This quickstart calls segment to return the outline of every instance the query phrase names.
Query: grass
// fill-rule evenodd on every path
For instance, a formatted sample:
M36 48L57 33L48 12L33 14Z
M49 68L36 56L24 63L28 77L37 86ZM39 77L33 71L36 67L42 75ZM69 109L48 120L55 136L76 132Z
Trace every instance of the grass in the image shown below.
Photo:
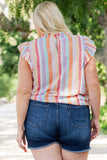
M12 97L16 95L17 86L18 82L18 78L17 75L15 75L11 77L8 76L8 74L3 74L0 78L0 98L4 97L9 101L10 101Z
M103 105L105 106L101 106L100 111L100 133L103 134L107 134L107 104ZM92 118L92 114L90 114L90 120Z
M100 132L104 133L102 134L107 134L107 102L105 105L100 108Z

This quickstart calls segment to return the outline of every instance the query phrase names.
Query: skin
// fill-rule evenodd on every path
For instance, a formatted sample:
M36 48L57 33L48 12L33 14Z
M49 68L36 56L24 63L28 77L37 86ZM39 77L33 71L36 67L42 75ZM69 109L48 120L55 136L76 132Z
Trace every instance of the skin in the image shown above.
M39 29L40 28L35 27L36 30L40 38L42 35L42 34L46 34Z
M18 66L18 84L16 96L16 100L17 120L17 133L16 140L20 148L27 152L26 141L25 135L23 127L24 121L25 120L28 108L28 105L31 93L32 87L32 74L29 66L22 56L20 56ZM88 63L85 67L85 75L87 87L91 104L92 113L91 126L91 141L97 137L99 133L100 129L99 123L100 103L101 94L100 91L99 79L98 78L96 66L95 57L93 57ZM55 143L54 143L50 145L39 149L32 149L31 151L33 155L34 159L43 160L51 159L52 160L87 160L88 154L89 152L78 153L70 152L61 148L59 144ZM44 33L42 32L40 32L40 30L36 28L36 30L39 35L40 38L42 34Z

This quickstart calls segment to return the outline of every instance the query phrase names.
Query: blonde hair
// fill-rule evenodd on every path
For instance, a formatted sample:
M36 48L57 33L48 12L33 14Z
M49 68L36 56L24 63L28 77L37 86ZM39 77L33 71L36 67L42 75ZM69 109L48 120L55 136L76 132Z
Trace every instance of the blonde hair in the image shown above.
M49 1L45 1L37 5L33 13L33 22L35 26L35 27L39 28L40 31L45 34L51 33L64 32L70 32L72 35L72 33L69 29L65 23L63 16L60 11L56 4L53 2Z

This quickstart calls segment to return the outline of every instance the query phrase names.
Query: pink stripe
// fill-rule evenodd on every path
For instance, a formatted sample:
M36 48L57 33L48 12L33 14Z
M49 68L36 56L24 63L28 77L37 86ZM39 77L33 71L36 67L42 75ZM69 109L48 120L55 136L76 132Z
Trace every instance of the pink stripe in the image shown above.
M60 45L60 39L59 42L59 47L58 58L58 62L59 66L58 64L59 68L59 76L57 90L57 96L59 96L59 91L60 85L61 73L61 55L60 50L61 52ZM56 96L56 100L58 103L58 98ZM58 37L58 39L59 39L59 38Z
M46 83L46 77L45 64L45 59L44 55L45 57L43 46L43 37L41 40L42 46L41 44L43 55L43 63L44 69L43 67L44 71L44 86Z
M89 43L84 43L91 47L95 49L97 48L93 46L88 44Z
M37 42L37 38L35 41L35 46L37 57L37 63L38 77L38 85L37 94L35 94L35 101L37 98L38 93L39 95L40 85L40 68L39 55Z
M79 52L80 50L79 55L79 84L78 88L79 86L78 91L78 95L80 93L80 89L81 79L81 61L82 53L81 49L82 45L81 47L81 41L79 40L81 40L79 36L78 35L79 41ZM79 103L79 100L78 101Z

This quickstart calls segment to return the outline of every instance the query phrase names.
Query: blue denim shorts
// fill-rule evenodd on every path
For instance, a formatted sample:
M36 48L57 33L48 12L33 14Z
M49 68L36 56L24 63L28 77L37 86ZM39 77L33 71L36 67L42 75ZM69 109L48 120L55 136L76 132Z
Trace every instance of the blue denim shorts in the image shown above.
M29 102L28 110L24 124L25 133L27 142L27 146L29 149L33 149L40 148L47 146L53 143L59 143L62 148L69 151L74 152L83 152L87 151L91 149L90 144L91 133L90 120L90 113L89 106L87 105L76 105L64 103L55 103L38 101L30 99Z

